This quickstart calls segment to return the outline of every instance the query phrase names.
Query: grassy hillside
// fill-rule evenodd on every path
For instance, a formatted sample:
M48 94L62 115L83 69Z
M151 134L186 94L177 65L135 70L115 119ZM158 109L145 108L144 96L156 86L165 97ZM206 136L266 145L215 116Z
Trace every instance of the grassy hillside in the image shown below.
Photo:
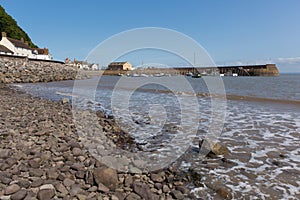
M30 38L25 31L20 28L17 23L11 16L7 14L4 8L0 5L0 32L6 32L8 37L19 40L23 37L25 41L28 41L30 47L35 48L37 48L38 47L34 44L33 43Z

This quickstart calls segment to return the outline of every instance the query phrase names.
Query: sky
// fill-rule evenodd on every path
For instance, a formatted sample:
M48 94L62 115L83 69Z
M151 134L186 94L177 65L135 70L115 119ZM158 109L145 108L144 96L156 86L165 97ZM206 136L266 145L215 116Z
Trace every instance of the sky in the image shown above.
M114 35L131 29L147 27L158 27L170 29L180 32L192 38L202 45L216 63L220 65L245 64L276 63L279 68L280 72L300 72L300 0L254 0L250 1L230 0L191 0L187 1L181 0L130 0L126 1L118 0L92 0L86 1L72 0L45 0L41 1L35 0L0 0L0 4L18 23L29 35L35 44L42 48L47 47L55 59L60 60L67 58L82 60L101 42ZM133 64L138 65L145 60L139 56L138 60L132 60Z

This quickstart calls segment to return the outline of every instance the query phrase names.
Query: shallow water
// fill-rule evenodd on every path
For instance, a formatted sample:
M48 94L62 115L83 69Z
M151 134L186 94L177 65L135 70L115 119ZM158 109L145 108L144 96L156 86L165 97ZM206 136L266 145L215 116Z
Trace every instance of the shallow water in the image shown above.
M229 148L231 153L226 158L231 162L227 163L221 161L222 157L218 157L214 159L200 159L197 153L191 153L190 158L182 162L181 168L185 170L192 167L202 174L204 185L200 187L191 186L195 194L205 199L217 199L216 192L212 189L212 185L225 185L230 188L235 199L300 199L300 173L300 75L283 75L278 77L224 77L223 79L228 97L222 134L218 139ZM196 92L185 91L175 77L167 77L155 78L160 79L161 83L170 83L176 86L177 91L171 91L166 87L153 83L139 88L135 88L138 79L148 79L145 77L127 78L121 86L116 89L116 84L121 77L104 76L96 88L95 98L91 98L95 91L90 91L96 79L79 81L80 87L77 92L72 94L74 81L66 81L49 83L27 84L18 85L23 90L37 96L54 100L58 100L65 97L87 94L88 98L83 104L77 106L89 107L93 109L102 109L110 113L116 108L115 114L119 115L120 125L136 138L137 142L142 143L145 151L161 150L173 152L170 143L175 135L193 126L196 119L198 132L197 137L205 137L211 125L212 117L212 100L205 95L208 91L204 81L200 79L187 78L188 82ZM123 107L114 106L111 97L116 94L120 96L119 100L131 94L128 106L130 112L123 111ZM189 119L186 124L182 126L182 106L188 107L191 115L183 115ZM196 98L198 108L193 106L192 98ZM116 101L120 106L124 101ZM85 104L88 100L94 104ZM197 144L190 144L197 148Z

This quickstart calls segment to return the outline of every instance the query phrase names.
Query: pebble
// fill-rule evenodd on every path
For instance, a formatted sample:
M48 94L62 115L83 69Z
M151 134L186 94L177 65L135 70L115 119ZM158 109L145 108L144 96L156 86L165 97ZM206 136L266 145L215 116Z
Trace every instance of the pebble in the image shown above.
M13 194L17 192L21 189L19 185L15 184L11 184L13 185L9 185L5 190L5 195L8 195Z

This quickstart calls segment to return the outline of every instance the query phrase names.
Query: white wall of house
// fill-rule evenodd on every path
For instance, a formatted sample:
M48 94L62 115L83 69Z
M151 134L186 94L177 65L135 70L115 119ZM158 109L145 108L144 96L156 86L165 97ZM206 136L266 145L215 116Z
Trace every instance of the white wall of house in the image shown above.
M15 46L15 51L14 49L15 55L28 56L29 58L34 56L33 55L33 54L31 49L27 49L16 47Z
M123 66L123 70L132 70L132 65L130 63L126 62Z
M2 37L2 41L1 39L0 44L4 46L13 52L15 52L15 47L6 37Z

